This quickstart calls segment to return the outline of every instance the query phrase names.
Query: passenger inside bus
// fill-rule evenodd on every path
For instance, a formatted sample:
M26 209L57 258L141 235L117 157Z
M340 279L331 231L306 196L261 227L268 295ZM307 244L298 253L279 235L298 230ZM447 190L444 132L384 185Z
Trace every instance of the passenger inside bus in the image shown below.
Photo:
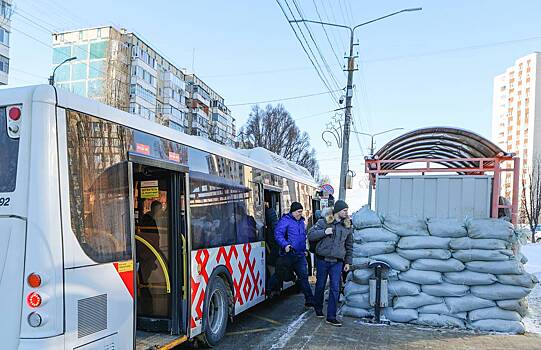
M256 222L253 216L247 215L246 210L243 204L238 203L236 207L235 214L236 229L237 243L241 244L255 241L257 237L257 227Z

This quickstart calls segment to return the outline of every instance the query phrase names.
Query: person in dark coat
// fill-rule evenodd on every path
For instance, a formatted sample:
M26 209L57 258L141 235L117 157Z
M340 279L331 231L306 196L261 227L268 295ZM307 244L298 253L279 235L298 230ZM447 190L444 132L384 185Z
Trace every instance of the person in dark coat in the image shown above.
M279 247L275 239L274 235L276 226L278 222L278 217L276 213L275 209L271 208L269 202L265 202L265 240L268 248L267 253L267 263L272 266L275 266L276 260L278 256L279 252Z
M294 270L297 277L305 298L305 307L313 307L313 294L308 281L308 268L306 258L306 238L307 240L305 220L302 216L303 208L301 204L297 202L292 202L289 213L283 216L279 221L275 230L275 238L277 243L280 248L280 257L288 261L288 265ZM278 283L282 282L278 278Z
M342 326L341 322L337 320L336 316L342 271L348 271L352 262L352 253L353 247L352 226L348 214L348 206L342 199L335 202L332 214L320 219L311 229L308 236L310 241L317 242L316 249L316 269L315 310L317 317L323 317L323 305L324 293L328 276L330 280L329 296L327 311L327 323L335 326Z

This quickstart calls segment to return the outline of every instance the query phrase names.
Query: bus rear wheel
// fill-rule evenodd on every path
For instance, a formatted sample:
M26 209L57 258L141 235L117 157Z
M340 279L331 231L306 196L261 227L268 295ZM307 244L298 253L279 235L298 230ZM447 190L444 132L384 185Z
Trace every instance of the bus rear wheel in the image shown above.
M205 297L203 317L203 329L204 331L200 338L200 339L206 347L215 347L221 340L224 337L228 321L229 300L227 287L222 278L215 276L210 283Z

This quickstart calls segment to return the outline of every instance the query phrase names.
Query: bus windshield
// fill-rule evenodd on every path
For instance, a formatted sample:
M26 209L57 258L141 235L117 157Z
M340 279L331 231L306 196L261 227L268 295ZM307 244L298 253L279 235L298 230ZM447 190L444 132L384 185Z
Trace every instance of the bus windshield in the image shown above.
M0 193L11 192L15 191L19 143L19 138L11 138L8 134L7 128L6 107L0 109L0 186Z

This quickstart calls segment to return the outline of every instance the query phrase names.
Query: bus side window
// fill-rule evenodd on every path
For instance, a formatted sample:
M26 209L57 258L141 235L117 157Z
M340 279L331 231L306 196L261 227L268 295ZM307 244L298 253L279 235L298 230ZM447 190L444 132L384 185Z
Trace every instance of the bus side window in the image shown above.
M126 162L127 145L119 141L125 131L123 127L78 112L68 111L68 159L70 186L69 190L72 228L82 248L89 257L97 262L103 263L131 259L131 254L129 186L127 160Z

